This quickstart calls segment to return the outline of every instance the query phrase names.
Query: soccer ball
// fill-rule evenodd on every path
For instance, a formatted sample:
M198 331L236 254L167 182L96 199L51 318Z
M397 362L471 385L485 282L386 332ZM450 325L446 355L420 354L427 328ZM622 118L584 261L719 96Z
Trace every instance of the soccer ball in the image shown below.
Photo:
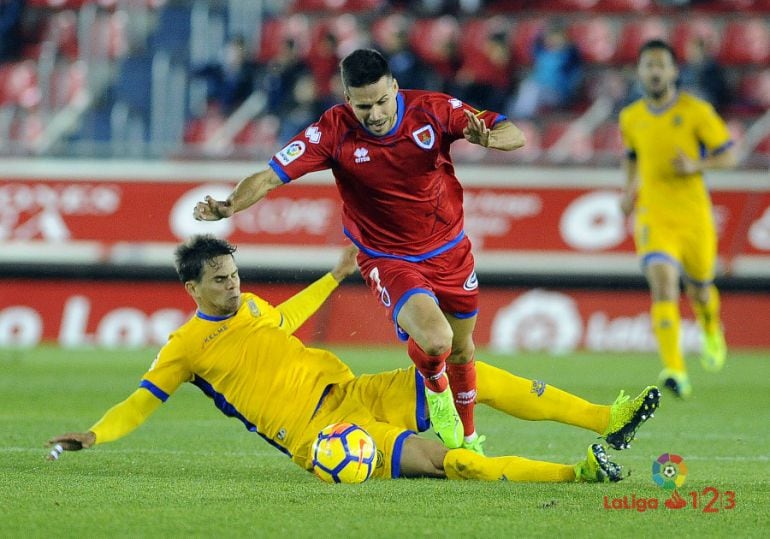
M330 483L361 483L365 481L371 476L376 465L377 453L374 441L368 433L359 426L349 423L335 423L322 429L313 445L312 451L313 457L312 464L314 473L323 480Z

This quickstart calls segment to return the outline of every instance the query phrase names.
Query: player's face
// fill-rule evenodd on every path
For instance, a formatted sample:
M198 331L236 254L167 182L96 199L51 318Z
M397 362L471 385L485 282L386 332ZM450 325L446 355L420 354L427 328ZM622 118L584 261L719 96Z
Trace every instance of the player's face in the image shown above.
M240 279L237 267L231 255L224 255L215 258L205 264L200 282L188 281L185 285L187 290L195 300L198 305L199 310L205 314L213 316L225 316L236 312L240 306Z
M640 58L638 66L638 73L639 79L647 96L655 100L667 97L668 93L674 91L674 84L678 76L678 70L670 53L664 49L651 49L645 51Z
M396 80L386 75L373 84L361 87L346 87L346 98L357 118L366 129L378 136L384 135L390 131L397 121L397 96L398 86Z

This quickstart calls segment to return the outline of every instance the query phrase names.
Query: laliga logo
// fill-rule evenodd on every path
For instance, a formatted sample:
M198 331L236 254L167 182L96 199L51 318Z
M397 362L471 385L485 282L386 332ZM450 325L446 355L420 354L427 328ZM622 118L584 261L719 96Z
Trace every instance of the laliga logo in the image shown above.
M674 490L684 484L687 474L687 467L680 455L664 453L657 460L653 462L652 469L652 478L655 483L662 488L668 490Z
M494 320L491 331L491 346L498 350L513 351L520 350L546 350L553 353L566 353L573 350L578 346L582 333L582 320L575 303L573 299L564 294L536 289L522 295L507 307L500 310Z

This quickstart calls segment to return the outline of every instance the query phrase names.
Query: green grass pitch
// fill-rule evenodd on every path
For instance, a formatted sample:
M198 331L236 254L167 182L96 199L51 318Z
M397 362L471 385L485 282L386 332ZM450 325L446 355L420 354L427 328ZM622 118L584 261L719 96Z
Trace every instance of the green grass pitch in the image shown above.
M691 360L694 395L688 402L677 401L665 392L655 418L642 428L630 450L611 453L631 476L613 485L455 482L436 480L371 481L360 485L328 485L301 470L257 436L247 432L237 420L224 418L195 387L183 387L139 430L121 440L79 453L66 453L56 462L45 462L44 442L53 435L89 427L108 407L128 396L153 358L154 351L63 350L47 347L25 351L0 349L0 537L169 537L192 536L225 537L530 537L534 536L659 537L770 537L770 356L769 352L733 353L722 374L706 374ZM558 357L539 355L497 356L481 351L479 357L523 376L540 379L596 402L612 402L621 388L634 394L654 380L660 367L652 354L614 355L582 353ZM545 422L524 422L478 406L477 426L488 438L486 449L490 455L511 454L570 463L580 460L595 435L573 427ZM686 483L678 490L689 506L675 511L662 506L668 494L651 481L652 461L665 452L681 455L689 468ZM403 349L336 348L357 373L375 372L409 364ZM605 509L605 503L643 499L659 499L658 509ZM711 501L714 512L703 512Z

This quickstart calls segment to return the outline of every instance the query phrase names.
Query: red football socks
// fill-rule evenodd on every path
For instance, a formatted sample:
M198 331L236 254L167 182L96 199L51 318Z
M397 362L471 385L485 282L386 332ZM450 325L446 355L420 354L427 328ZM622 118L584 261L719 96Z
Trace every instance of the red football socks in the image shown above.
M450 351L440 355L434 356L429 355L419 347L413 339L409 337L408 344L408 354L414 363L418 371L423 377L426 388L437 393L443 392L448 386L448 382L447 378L444 374L446 367L446 359L449 355Z
M470 436L475 432L474 417L474 410L476 398L476 372L474 360L473 359L467 363L462 364L452 363L447 363L447 372L457 411L463 424L465 437Z

